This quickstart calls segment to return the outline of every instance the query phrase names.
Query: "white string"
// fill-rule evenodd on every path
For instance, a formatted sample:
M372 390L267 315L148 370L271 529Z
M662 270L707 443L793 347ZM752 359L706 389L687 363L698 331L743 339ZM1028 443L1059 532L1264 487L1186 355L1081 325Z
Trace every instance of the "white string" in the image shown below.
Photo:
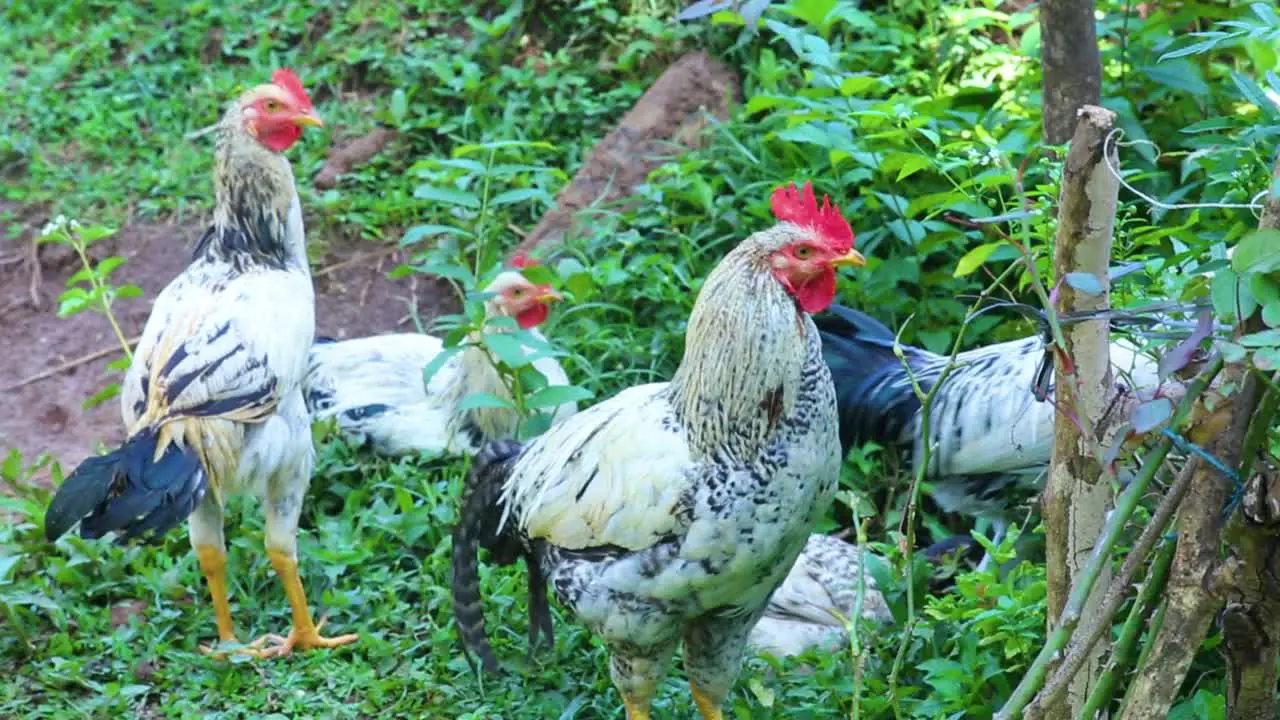
M1123 129L1115 128L1104 138L1103 158L1107 168L1122 186L1148 203L1152 206L1168 210L1193 209L1248 209L1258 218L1263 207L1258 201L1270 191L1264 190L1254 195L1248 203L1197 203L1175 204L1166 203L1142 192L1126 181L1121 175L1119 169L1112 162L1110 152L1113 142L1116 148L1146 145L1153 148L1157 159L1162 155L1161 150L1154 142L1147 140L1139 140L1123 142L1119 138L1124 135Z

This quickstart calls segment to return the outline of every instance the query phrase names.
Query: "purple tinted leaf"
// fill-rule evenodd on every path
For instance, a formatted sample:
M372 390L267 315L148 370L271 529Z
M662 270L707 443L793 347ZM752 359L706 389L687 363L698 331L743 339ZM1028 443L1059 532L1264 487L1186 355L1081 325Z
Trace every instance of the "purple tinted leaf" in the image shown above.
M730 7L733 3L729 0L699 0L676 15L678 21L685 21L692 20L707 16L726 8Z
M1140 434L1144 434L1158 427L1170 417L1175 409L1173 403L1170 399L1161 397L1138 405L1134 410L1130 419L1133 426L1134 431Z
M1067 284L1076 290L1090 296L1097 296L1103 294L1103 287L1101 282L1094 274L1083 272L1073 272L1066 274L1065 279Z
M1121 265L1110 268L1108 273L1109 279L1113 281L1133 273L1145 267L1145 262L1141 261L1133 261Z
M1212 313L1206 309L1198 315L1197 325L1190 335L1171 351L1159 359L1158 375L1161 382L1165 381L1170 375L1186 366L1193 358L1202 341L1210 336L1213 330L1213 320Z
M740 7L740 13L748 27L754 27L759 19L773 0L749 0Z
M1063 281L1059 279L1058 283L1054 286L1049 295L1049 305L1056 308L1057 306L1060 289Z

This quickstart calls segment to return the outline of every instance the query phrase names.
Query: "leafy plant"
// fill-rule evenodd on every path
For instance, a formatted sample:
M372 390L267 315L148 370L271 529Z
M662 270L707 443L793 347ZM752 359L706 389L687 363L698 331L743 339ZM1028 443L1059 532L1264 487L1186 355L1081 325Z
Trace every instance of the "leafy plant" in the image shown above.
M59 296L57 316L61 318L87 311L99 313L108 321L122 349L123 356L106 364L107 372L126 370L132 361L132 349L112 309L115 300L142 296L142 290L133 284L113 285L110 277L126 261L123 257L112 255L95 262L89 257L88 250L92 245L113 235L114 231L99 225L83 226L77 221L60 215L42 229L38 242L44 244L59 244L73 249L83 266L66 281L67 289ZM118 395L119 383L111 383L84 402L84 408L96 406Z

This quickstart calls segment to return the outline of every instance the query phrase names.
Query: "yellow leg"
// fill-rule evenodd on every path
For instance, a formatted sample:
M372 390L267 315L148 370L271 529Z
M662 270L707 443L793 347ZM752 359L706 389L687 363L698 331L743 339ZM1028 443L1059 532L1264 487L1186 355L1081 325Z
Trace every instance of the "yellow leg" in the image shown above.
M334 648L354 642L358 639L357 633L330 638L320 636L319 629L326 623L323 618L318 625L313 622L299 573L297 561L287 553L269 549L268 553L272 564L283 585L291 608L293 626L288 636L267 635L254 642L250 647L258 657L275 657L289 654L295 648L303 650L319 648ZM269 647L261 647L268 642L273 644Z
M224 549L213 545L202 545L195 548L201 568L206 578L214 609L219 639L222 642L237 643L230 611L226 582L226 558Z
M650 713L648 704L630 700L624 696L623 701L627 720L650 720Z
M721 704L709 698L695 683L690 683L693 699L695 704L698 709L703 720L722 720Z

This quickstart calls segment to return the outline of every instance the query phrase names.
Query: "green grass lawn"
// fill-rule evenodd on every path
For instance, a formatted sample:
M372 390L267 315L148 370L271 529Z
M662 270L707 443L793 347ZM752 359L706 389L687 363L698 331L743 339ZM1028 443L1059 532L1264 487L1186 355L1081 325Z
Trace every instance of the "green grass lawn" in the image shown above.
M703 276L733 242L768 224L767 193L781 182L810 180L842 204L870 266L840 284L841 303L870 309L895 328L911 317L902 340L941 350L954 341L970 299L1018 254L999 234L949 222L947 216L994 217L1055 198L1059 173L1038 147L1038 35L1032 15L993 1L864 3L798 0L770 9L755 36L730 22L677 25L670 1L419 2L39 2L0 9L0 200L109 226L158 217L196 223L209 209L209 140L184 137L216 121L225 103L284 64L297 69L330 130L306 135L292 155L313 244L337 237L396 243L413 226L454 239L400 272L462 272L479 257L491 262L537 221L592 148L675 57L705 48L741 72L744 103L729 121L711 126L708 145L655 171L626 207L605 209L552 267L569 296L545 330L565 350L568 375L601 399L626 386L667 378L681 356L684 323ZM360 632L356 646L266 662L213 660L198 651L216 635L204 584L184 532L172 532L162 546L124 549L67 537L50 547L39 525L49 492L25 481L40 463L11 454L2 467L0 543L0 718L241 717L621 718L602 650L584 630L556 615L556 644L527 662L523 570L482 570L491 638L512 672L483 679L472 673L456 645L449 594L449 535L464 466L454 461L381 461L325 441L298 540L302 571L314 612L329 617L328 633ZM864 520L874 548L888 557L881 582L898 621L894 628L861 628L857 651L783 662L752 658L730 699L734 718L987 718L1003 702L1044 640L1044 572L1028 563L1007 577L966 573L946 595L924 600L929 573L919 561L912 581L896 548L906 483L880 452L854 453L825 531ZM1188 2L1141 20L1104 1L1104 93L1131 138L1157 141L1177 162L1126 149L1121 158L1147 192L1189 201L1241 202L1266 184L1276 121L1265 108L1242 101L1231 74L1275 65L1263 42L1233 44L1212 57L1158 61L1176 34L1246 12L1222 2ZM1256 222L1247 212L1151 214L1126 204L1118 221L1117 256L1155 263L1113 294L1116 303L1149 296L1199 297L1208 294L1207 270L1167 271L1197 254L1217 253ZM263 550L262 517L248 500L228 512L229 570L234 617L242 640L288 630L288 606ZM309 185L332 146L381 124L401 131L396 144L325 192ZM1174 717L1220 717L1222 675L1211 649L1198 664ZM1027 335L1032 325L989 313L970 324L965 344ZM654 718L692 718L687 685L676 665L656 704ZM1027 236L1041 272L1047 271L1053 227L1047 216L1030 216ZM921 533L938 539L965 527L926 508ZM1029 299L1016 273L999 295ZM904 633L910 584L918 621ZM510 190L521 202L487 203Z

